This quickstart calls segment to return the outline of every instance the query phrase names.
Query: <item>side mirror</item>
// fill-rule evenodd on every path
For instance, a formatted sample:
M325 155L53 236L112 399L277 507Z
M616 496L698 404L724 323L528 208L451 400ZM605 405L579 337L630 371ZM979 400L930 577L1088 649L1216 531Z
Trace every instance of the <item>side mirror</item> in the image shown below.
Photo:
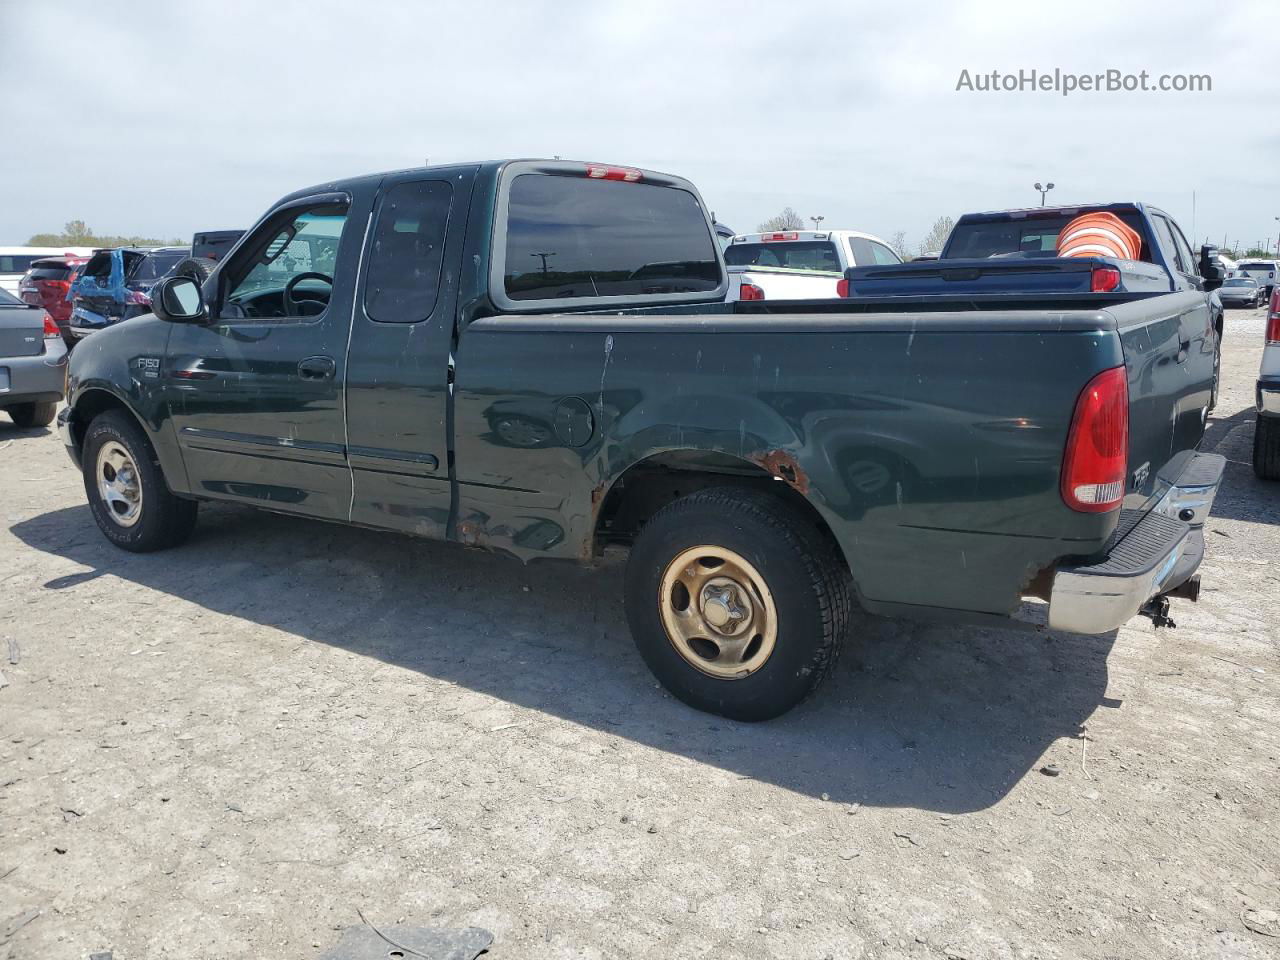
M1199 272L1204 282L1205 290L1213 290L1221 286L1226 275L1226 270L1220 259L1218 249L1210 244L1205 244L1201 249L1200 255Z
M206 316L200 285L194 279L184 276L176 276L161 280L151 292L152 308L154 314L161 319L169 322L186 323L202 322Z

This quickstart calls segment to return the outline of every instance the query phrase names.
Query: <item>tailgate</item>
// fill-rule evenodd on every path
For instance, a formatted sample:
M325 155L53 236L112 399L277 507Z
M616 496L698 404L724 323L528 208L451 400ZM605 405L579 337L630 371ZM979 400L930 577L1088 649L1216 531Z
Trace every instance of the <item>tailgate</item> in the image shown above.
M1207 297L1199 291L1164 295L1107 308L1116 319L1127 371L1129 399L1129 442L1126 508L1146 508L1169 488L1190 460L1203 434L1213 385L1217 344Z
M0 306L0 361L6 358L33 356L43 353L44 311L34 307Z
M741 292L743 284L751 284L763 291L765 300L829 299L838 297L837 286L842 276L838 273L779 267L741 266L729 265L727 270L729 281L728 302L742 299Z

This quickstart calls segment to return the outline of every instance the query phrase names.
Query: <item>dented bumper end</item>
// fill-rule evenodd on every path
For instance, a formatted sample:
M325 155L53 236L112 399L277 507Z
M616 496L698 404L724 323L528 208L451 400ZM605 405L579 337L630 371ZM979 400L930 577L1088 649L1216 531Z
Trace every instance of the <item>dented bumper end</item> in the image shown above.
M1126 511L1122 514L1119 534L1104 558L1087 564L1062 566L1054 572L1050 596L1049 624L1052 628L1083 634L1102 634L1118 628L1157 599L1177 590L1193 578L1204 556L1203 524L1211 509L1226 461L1221 456L1200 454L1193 459L1155 508L1146 513Z

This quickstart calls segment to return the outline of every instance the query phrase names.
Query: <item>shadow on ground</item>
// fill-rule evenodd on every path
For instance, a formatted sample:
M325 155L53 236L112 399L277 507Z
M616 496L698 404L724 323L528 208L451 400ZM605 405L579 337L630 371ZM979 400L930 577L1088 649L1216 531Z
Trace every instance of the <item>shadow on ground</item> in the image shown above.
M491 696L795 791L836 801L959 812L985 808L1004 796L1057 738L1073 736L1105 699L1108 654L1115 639L910 623L862 617L834 677L811 700L774 723L741 725L691 710L660 692L632 647L622 612L620 564L592 570L557 564L521 565L514 560L443 544L221 505L205 506L193 540L177 551L148 555L125 554L104 542L86 507L66 508L17 523L11 531L27 545L90 568L43 584L45 590L74 592L79 585L104 573L241 619L278 628L480 691Z
M1227 460L1223 479L1211 513L1211 517L1280 525L1280 497L1276 496L1277 484L1260 480L1253 471L1252 461L1255 415L1253 407L1247 407L1228 417L1210 419L1199 448L1202 452L1222 454Z

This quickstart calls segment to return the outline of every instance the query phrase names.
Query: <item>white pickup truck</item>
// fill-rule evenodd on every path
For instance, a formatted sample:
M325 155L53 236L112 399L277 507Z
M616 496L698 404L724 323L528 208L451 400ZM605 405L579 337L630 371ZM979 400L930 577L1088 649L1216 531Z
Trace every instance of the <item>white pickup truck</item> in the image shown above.
M728 300L778 300L832 298L845 296L843 273L847 267L902 263L901 259L886 242L872 235L850 230L813 231L792 230L734 236L725 249L724 254L729 276Z

